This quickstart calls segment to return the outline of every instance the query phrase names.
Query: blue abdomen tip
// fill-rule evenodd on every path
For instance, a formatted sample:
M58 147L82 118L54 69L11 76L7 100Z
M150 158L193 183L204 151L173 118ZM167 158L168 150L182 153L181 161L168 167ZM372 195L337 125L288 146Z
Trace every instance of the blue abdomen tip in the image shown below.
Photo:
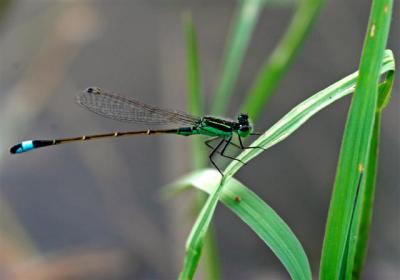
M24 141L21 143L14 146L10 149L10 152L13 154L18 153L22 153L31 150L35 148L32 140L27 140L29 141Z
M21 144L22 148L21 152L25 152L31 150L35 148L32 140L27 140L29 141L23 141Z

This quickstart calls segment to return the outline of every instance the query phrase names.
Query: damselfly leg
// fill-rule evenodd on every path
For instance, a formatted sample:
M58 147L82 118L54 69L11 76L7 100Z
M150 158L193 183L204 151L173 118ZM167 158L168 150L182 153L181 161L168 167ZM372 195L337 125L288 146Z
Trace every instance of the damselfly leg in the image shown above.
M266 149L262 147L258 146L247 146L247 147L243 145L242 139L241 139L240 135L238 135L238 139L239 139L240 146L239 146L236 144L233 145L241 149L261 149L265 151Z
M247 164L241 160L238 159L225 154L225 152L229 144L235 144L233 143L232 142L232 137L231 137L228 139L222 139L219 137L213 137L209 139L208 139L204 142L206 145L208 147L213 150L210 155L210 156L216 153L220 154L221 156L229 159L238 161L245 165ZM216 140L218 140L221 139L221 142L215 147L213 147L210 143ZM218 150L224 141L226 143L220 152ZM215 164L213 161L213 165L215 166ZM211 158L210 161L212 161Z

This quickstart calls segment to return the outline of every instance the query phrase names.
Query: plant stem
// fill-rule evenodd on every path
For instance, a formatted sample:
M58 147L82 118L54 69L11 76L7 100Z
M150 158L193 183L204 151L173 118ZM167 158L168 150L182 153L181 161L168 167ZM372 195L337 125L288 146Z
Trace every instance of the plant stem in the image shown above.
M203 105L200 75L196 32L191 15L188 12L184 14L183 20L184 30L186 40L187 58L188 88L188 111L193 114L199 116L203 115ZM206 278L204 279L216 280L220 279L220 274L218 254L216 246L215 232L211 224L205 240L205 262L204 267ZM194 138L192 144L193 169L199 169L204 168L206 164L205 148L201 138ZM206 201L206 194L197 191L195 201L196 214L198 214Z

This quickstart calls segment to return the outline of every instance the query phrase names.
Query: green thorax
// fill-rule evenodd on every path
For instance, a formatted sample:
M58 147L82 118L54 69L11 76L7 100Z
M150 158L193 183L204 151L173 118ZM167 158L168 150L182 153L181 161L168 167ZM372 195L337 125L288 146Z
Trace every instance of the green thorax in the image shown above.
M205 135L208 136L216 136L224 138L228 138L232 136L233 132L235 131L234 126L232 123L228 123L224 120L222 120L210 117L204 117L201 122L196 128L199 134Z
M191 135L198 134L214 137L231 138L233 133L237 133L241 137L245 137L249 136L252 131L251 125L247 122L242 124L238 122L217 118L209 116L204 116L201 120L198 125L193 127L189 130L180 130L178 134L187 136Z

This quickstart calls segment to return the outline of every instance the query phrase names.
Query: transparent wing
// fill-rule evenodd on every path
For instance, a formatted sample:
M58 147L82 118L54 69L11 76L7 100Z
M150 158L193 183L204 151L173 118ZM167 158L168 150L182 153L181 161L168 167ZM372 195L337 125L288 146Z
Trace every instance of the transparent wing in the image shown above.
M180 111L157 108L157 107L148 105L134 99L116 95L107 92L97 87L90 87L77 95L76 100L79 105L95 113L107 118L125 122L133 122L151 124L164 124L164 125L172 123L176 124L193 126L199 123L200 119Z

